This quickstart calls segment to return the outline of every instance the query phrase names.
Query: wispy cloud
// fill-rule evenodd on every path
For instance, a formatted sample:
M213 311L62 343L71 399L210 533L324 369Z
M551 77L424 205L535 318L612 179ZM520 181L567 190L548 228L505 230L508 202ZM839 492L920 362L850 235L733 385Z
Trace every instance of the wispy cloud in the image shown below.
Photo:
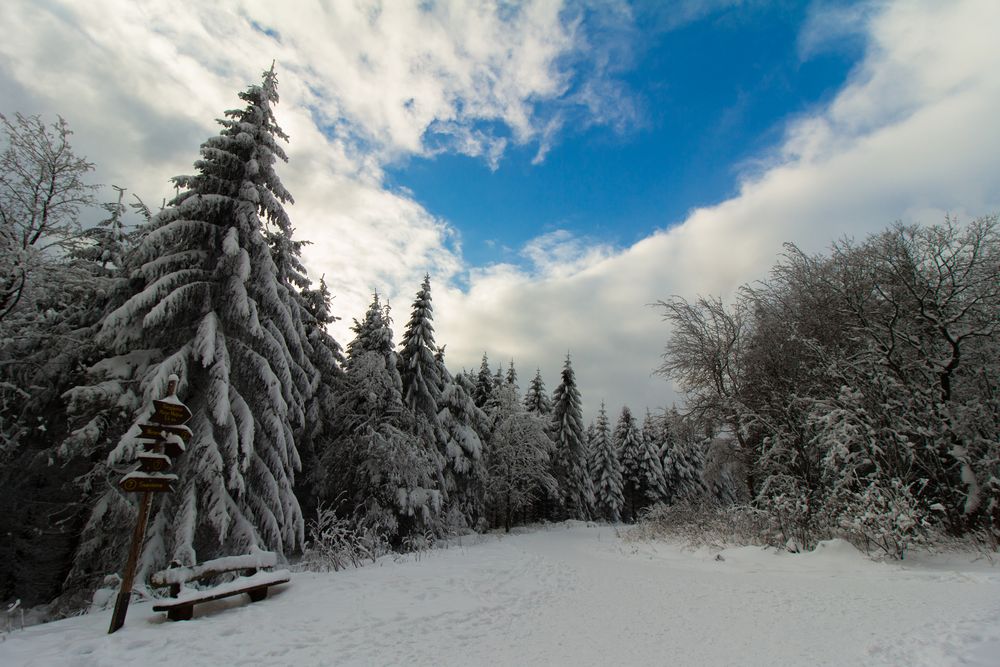
M344 340L350 318L361 314L374 287L387 294L397 309L407 307L424 271L432 272L439 339L447 344L451 364L474 366L485 348L495 360L516 358L525 370L539 365L552 386L566 350L573 353L586 404L663 405L675 398L662 380L649 377L667 335L656 311L645 304L672 294L731 293L739 284L763 276L786 239L816 250L842 234L863 235L896 220L935 222L948 210L964 217L1000 210L1000 52L994 42L1000 7L990 0L881 2L852 15L818 6L799 40L803 58L830 47L827 34L857 34L864 54L843 89L826 105L790 122L779 144L743 176L736 197L692 212L682 223L621 250L557 230L517 250L524 262L471 268L462 261L459 236L448 223L422 208L406 191L387 190L382 169L393 160L445 150L475 156L503 169L503 154L512 145L537 145L537 161L568 132L588 123L641 123L641 101L615 83L619 67L628 66L633 23L646 20L623 4L529 2L309 3L291 10L274 2L160 3L103 0L41 3L16 1L0 3L5 36L0 45L0 103L26 112L63 113L77 132L75 145L99 165L103 180L127 186L154 201L168 192L167 177L190 170L199 143L217 130L210 120L235 105L234 92L259 79L260 70L277 60L282 98L278 118L293 139L282 177L297 200L291 213L300 237L311 240L304 257L314 275L325 274L336 296L335 309L347 319L335 331ZM741 3L683 2L659 29L673 28ZM587 33L586 12L602 12L611 37Z
M290 137L290 163L279 172L297 202L291 212L299 237L313 241L303 252L313 275L325 274L346 322L363 311L372 289L405 302L425 270L444 282L464 271L457 231L418 205L408 191L387 189L382 168L395 160L448 152L480 158L496 170L510 145L538 143L538 160L559 138L565 109L593 123L624 123L596 101L584 104L576 97L612 73L607 63L589 64L606 52L581 23L579 8L543 0L513 4L481 1L297 3L294 7L260 0L215 3L96 0L87 3L13 1L0 4L0 19L8 34L0 44L0 100L22 104L16 110L65 115L76 132L76 147L98 164L103 180L128 187L153 204L170 195L169 176L190 171L199 143L217 131L211 120L237 104L235 95L276 59L282 99L277 116ZM603 3L591 13L610 16L626 5ZM349 336L344 322L337 334Z
M571 349L586 403L591 410L604 398L612 410L623 402L635 407L670 404L677 397L662 380L650 377L668 334L656 310L645 305L670 295L731 294L740 284L765 277L785 240L817 252L842 235L863 236L896 221L939 223L946 211L967 218L1000 210L1000 126L994 119L1000 104L1000 55L992 26L1000 24L1000 5L983 0L947 3L908 1L881 6L864 21L864 57L842 90L827 105L790 122L782 140L764 164L743 176L738 195L717 205L696 209L682 223L617 252L581 243L560 232L538 238L525 251L539 261L527 269L506 265L474 274L466 292L451 291L440 309L438 330L454 360L472 365L485 349L519 359L527 367L541 366L547 377L556 378L562 353Z

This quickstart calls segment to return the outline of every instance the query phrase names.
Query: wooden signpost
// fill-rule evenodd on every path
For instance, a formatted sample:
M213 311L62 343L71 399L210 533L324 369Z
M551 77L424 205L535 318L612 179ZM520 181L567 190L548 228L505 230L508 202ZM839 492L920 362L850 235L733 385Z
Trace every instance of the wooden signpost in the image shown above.
M150 419L151 423L139 424L140 430L139 439L151 441L142 445L146 450L138 455L139 469L125 475L118 485L123 491L142 493L136 526L133 534L120 592L117 598L108 634L115 632L123 626L129 603L138 559L143 543L154 493L168 493L174 490L172 484L177 480L177 476L166 472L172 466L172 459L182 454L192 435L191 430L184 425L192 416L190 410L175 397L179 378L172 374L168 380L167 395L161 400L154 400L154 412Z

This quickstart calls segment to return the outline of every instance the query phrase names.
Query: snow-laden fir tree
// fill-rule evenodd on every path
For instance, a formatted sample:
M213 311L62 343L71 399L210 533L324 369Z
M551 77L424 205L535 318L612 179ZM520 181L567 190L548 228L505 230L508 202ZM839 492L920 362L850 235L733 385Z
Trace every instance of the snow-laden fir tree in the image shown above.
M709 442L705 452L701 477L710 497L723 506L731 505L747 498L745 480L746 476L741 469L741 462L737 448L738 444L733 439L716 437Z
M376 352L388 359L396 360L397 356L392 339L390 309L388 304L383 305L377 291L375 291L370 305L361 321L354 319L351 329L355 332L355 336L347 345L348 367L352 360L356 359L366 352ZM399 390L402 393L402 384L400 379ZM398 369L395 375L399 376Z
M297 441L306 474L298 476L296 490L305 516L312 516L316 508L318 476L322 470L320 463L324 449L336 432L337 410L337 395L343 391L345 358L338 342L327 332L326 327L337 319L330 310L331 295L325 281L325 277L321 277L318 287L310 287L301 291L301 300L304 310L303 319L306 336L311 348L310 358L318 373L318 380L311 398L307 403L305 428Z
M442 345L436 358L441 386L438 402L439 410L437 416L439 440L445 460L444 478L450 512L457 511L466 527L475 527L483 515L483 442L480 434L486 428L487 416L475 405L463 375L452 378L444 364ZM459 523L454 517L448 520L451 526Z
M553 474L558 482L563 515L575 519L587 519L592 500L588 493L591 488L587 483L589 476L587 469L585 431L583 424L581 399L568 353L561 374L561 381L553 394L549 434L555 446L553 461Z
M305 351L316 370L310 399L306 403L304 424L293 434L307 473L299 476L295 492L308 516L315 510L315 479L319 444L328 440L334 419L335 395L342 385L344 357L340 346L326 330L326 326L337 320L330 310L331 296L323 277L318 287L314 288L301 259L302 248L309 242L295 239L288 219L278 219L265 233L276 269L278 284L298 306L302 327L301 335L309 343Z
M413 302L412 313L403 335L399 357L404 402L414 413L423 415L433 427L437 425L437 415L442 383L438 364L435 359L435 346L432 321L433 315L429 275L425 275L424 280Z
M136 253L135 294L103 321L99 339L117 356L102 365L109 377L126 376L142 368L140 384L145 403L137 422L151 414L150 400L162 396L171 373L182 377L178 394L194 414L188 425L194 433L185 454L174 462L179 481L175 493L165 494L151 523L139 570L141 576L173 559L188 564L217 555L239 553L258 547L285 552L297 549L303 542L303 519L292 486L301 461L292 434L302 427L316 372L309 359L298 304L280 282L265 234L266 227L289 228L283 204L293 201L275 172L275 162L288 159L277 140L288 140L275 121L272 105L278 101L277 78L272 66L260 83L239 94L246 106L225 113L220 134L204 142L194 175L174 178L180 193L153 220ZM91 513L73 568L101 574L121 564L102 560L101 537L129 529L110 520L112 507L121 504L121 492L110 484ZM107 458L113 467L130 464L139 448L138 426L132 426Z
M441 486L442 461L426 422L410 410L404 402L387 307L382 306L376 293L362 321L354 324L355 337L348 345L347 371L337 405L338 414L336 434L322 456L323 481L320 487L320 502L335 505L338 512L352 517L397 544L413 532L436 531L442 503Z
M645 446L649 447L656 457L660 464L661 472L663 469L661 453L665 445L665 419L661 417L654 417L648 407L641 427L641 437L643 438ZM671 489L667 483L667 479L665 473L662 475L664 492L659 501L664 502L669 502L671 495Z
M584 495L587 505L587 517L593 517L596 502L594 480L591 474L591 464L593 456L591 445L593 441L595 427L592 421L590 425L585 431L583 440L584 444L583 471L584 489Z
M117 270L121 270L124 264L123 258L130 248L131 242L131 235L125 225L124 221L127 210L122 201L126 189L116 186L111 186L118 194L117 201L102 203L102 208L108 213L108 217L100 221L96 225L85 230L82 235L85 243L74 252L75 256L88 260L100 265L105 270L109 264Z
M508 369L506 372L505 379L507 384L512 385L515 389L516 393L519 389L517 381L517 374L515 368L513 359L511 359L509 363Z
M662 466L652 442L647 441L628 407L624 405L615 429L614 440L621 459L624 505L623 518L628 521L634 521L641 510L650 505L665 500L666 493Z
M659 454L664 472L666 487L670 494L670 502L680 502L701 497L706 490L702 477L704 459L701 441L696 429L680 415L676 408L672 408L666 415L662 435L663 440Z
M485 351L483 355L480 368L476 377L475 391L473 397L478 408L485 409L491 398L494 392L494 384L492 375L489 366L489 360Z
M518 400L514 384L504 384L496 393L495 426L487 449L485 487L487 503L495 525L503 525L508 532L516 515L527 510L544 498L559 494L556 481L549 471L551 441L546 433L546 423L542 416L526 411Z
M593 481L593 471L595 467L595 454L594 443L596 436L596 425L594 420L591 420L585 431L585 435L587 455L587 468L588 474Z
M524 399L525 408L530 412L538 414L543 416L547 416L551 413L552 407L551 401L546 392L543 380L541 376L540 369L536 369L536 374L532 380L526 393Z
M619 522L624 504L623 491L622 470L618 452L611 435L605 407L603 401L595 425L594 438L591 445L591 473L594 485L595 505L595 516L614 523Z

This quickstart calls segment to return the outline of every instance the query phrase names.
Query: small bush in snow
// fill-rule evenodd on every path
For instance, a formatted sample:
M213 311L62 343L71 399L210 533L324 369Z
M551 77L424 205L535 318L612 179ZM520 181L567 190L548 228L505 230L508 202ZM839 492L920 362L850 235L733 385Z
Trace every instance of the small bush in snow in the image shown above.
M317 511L316 518L308 523L309 541L306 546L302 563L306 570L315 571L338 571L350 566L358 567L365 561L374 561L379 557L389 552L389 543L384 534L376 529L360 524L356 520L339 516L332 508L320 506Z
M849 501L840 517L839 527L847 532L846 536L871 554L873 546L890 557L902 560L907 550L916 545L926 543L930 526L928 515L913 493L912 486L894 478L885 483L872 482Z
M641 515L638 523L623 534L626 540L648 540L667 539L680 540L693 547L705 546L720 547L724 545L754 545L771 544L770 535L771 517L765 512L746 505L720 506L712 503L685 502L669 505L658 504L650 508Z
M404 551L416 554L417 560L419 560L420 554L433 548L435 544L435 539L433 534L429 531L425 531L421 533L419 532L412 533L403 538L402 545Z
M818 541L829 537L828 531L824 530L817 516L815 492L811 493L802 487L794 477L786 475L774 475L767 479L759 495L758 502L762 510L770 519L769 542L786 545L793 551L813 548Z

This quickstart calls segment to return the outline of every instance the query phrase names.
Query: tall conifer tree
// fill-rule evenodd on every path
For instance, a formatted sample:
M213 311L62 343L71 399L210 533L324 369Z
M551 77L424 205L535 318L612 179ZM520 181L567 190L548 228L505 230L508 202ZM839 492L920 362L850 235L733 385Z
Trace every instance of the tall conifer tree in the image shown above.
M624 503L622 485L622 471L618 451L611 436L605 407L602 403L595 426L595 436L592 445L592 466L591 471L595 489L595 513L600 517L611 522L619 522Z
M138 268L132 273L138 292L104 319L99 340L120 356L121 368L143 367L127 361L140 350L153 361L140 380L148 414L149 400L163 395L170 373L182 377L179 395L195 413L189 425L194 434L185 454L174 463L180 482L174 494L165 494L151 523L140 574L174 559L187 563L220 554L240 553L257 546L280 551L294 550L303 543L303 519L292 486L301 461L292 434L303 425L314 373L297 303L283 286L265 235L266 228L291 229L283 204L293 201L274 170L275 162L288 160L277 140L288 140L276 122L271 106L278 101L276 73L273 68L263 74L263 82L239 94L246 106L225 113L220 134L204 142L194 175L174 178L181 193L154 218L136 251ZM100 551L99 534L125 527L107 525L108 497L120 493L112 487L97 504L85 530L76 568L103 568L107 564L90 562ZM138 449L138 427L132 427L108 458L112 466L132 461Z
M338 397L338 424L336 435L324 455L321 501L331 503L346 499L337 509L384 533L397 544L409 533L436 528L442 503L441 490L442 461L424 417L415 415L404 403L398 361L393 342L388 307L382 305L376 293L363 320L354 324L355 337L348 345L347 371L343 389Z
M489 361L486 353L484 351L479 371L476 377L476 382L474 396L475 403L480 409L485 409L494 393L494 384L492 375L489 366Z
M508 369L505 376L507 384L512 385L515 389L516 393L519 389L517 381L517 374L515 368L513 359L511 359L509 363Z
M665 501L666 497L662 465L651 442L647 441L628 407L624 406L615 430L615 444L621 458L623 481L623 493L625 501L625 519L632 521L636 519L639 511L653 503Z
M559 485L563 510L569 518L586 519L592 502L588 494L585 432L583 424L581 400L570 358L567 354L559 385L553 394L553 407L550 424L550 436L555 444L553 473Z
M702 470L704 466L704 458L701 442L696 430L673 408L664 418L664 440L660 453L667 488L671 502L675 502L694 499L703 495L706 490L702 477Z
M445 462L444 475L444 487L448 495L449 508L457 510L468 527L474 527L483 515L483 443L481 433L486 431L487 416L475 404L462 375L453 378L444 363L442 346L436 359L441 385L437 418L439 426L439 442Z
M526 393L524 399L524 404L527 411L546 417L551 413L552 407L551 401L546 392L544 383L540 373L540 369L536 369L536 374L532 380Z
M435 346L432 321L433 315L429 275L425 275L424 281L414 300L411 317L407 325L402 339L399 360L404 402L411 410L424 416L432 426L437 424L437 415L442 383L438 364L435 359Z

